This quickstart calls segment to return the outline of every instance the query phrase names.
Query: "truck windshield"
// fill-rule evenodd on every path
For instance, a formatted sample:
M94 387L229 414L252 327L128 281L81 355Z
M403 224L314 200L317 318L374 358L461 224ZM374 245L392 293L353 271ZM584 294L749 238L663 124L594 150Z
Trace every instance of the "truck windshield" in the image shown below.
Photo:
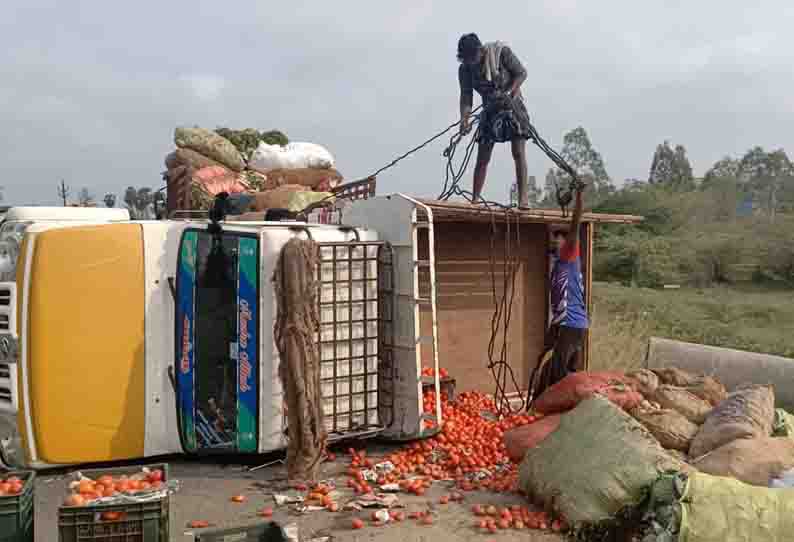
M185 234L180 252L179 275L177 282L178 309L177 314L177 358L179 366L178 390L181 427L187 451L256 451L257 386L255 378L258 367L258 347L256 330L258 242L256 238L227 233L217 235L192 231Z

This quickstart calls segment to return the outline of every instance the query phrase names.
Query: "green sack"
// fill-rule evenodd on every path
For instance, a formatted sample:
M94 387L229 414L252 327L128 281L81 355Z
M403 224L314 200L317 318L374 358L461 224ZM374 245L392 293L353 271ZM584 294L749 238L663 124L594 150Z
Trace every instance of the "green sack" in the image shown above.
M331 202L334 197L333 193L308 191L298 191L293 192L286 207L289 211L296 212L301 212L311 205L323 202Z
M667 470L686 470L686 466L669 455L642 425L606 398L596 396L582 402L572 411L563 415L558 429L547 437L536 447L529 450L520 468L519 481L522 488L533 500L562 514L575 529L591 525L607 523L626 516L626 512L635 508L644 501L653 483Z
M215 161L230 169L238 172L243 170L244 164L239 152L231 142L214 132L198 127L191 128L177 127L174 134L174 142L180 148L187 148Z
M777 437L785 437L794 438L794 415L793 415L782 409L776 409L774 419L772 436Z
M751 486L734 479L694 472L688 475L677 473L665 474L653 485L645 518L644 542L778 542L791 539L794 532L794 489L774 489Z

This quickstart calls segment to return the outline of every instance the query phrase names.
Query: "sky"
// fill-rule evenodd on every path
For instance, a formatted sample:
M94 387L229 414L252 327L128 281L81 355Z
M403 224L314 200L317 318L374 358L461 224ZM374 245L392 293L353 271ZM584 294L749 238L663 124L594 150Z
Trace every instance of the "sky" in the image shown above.
M57 184L63 178L75 196L83 186L99 198L109 192L121 195L128 185L160 188L164 156L172 150L175 126L281 129L294 141L321 143L334 154L338 168L349 181L364 177L458 119L456 43L462 33L477 32L483 41L502 40L514 50L530 74L522 89L535 127L557 149L565 132L583 125L615 182L631 177L646 178L655 146L665 140L685 145L697 176L724 155L740 155L753 146L792 149L794 118L794 70L792 66L794 2L763 0L757 4L732 0L711 1L537 0L487 2L436 0L303 2L170 0L107 1L4 0L0 20L0 175L6 204L57 203ZM420 196L437 196L443 183L445 140L439 141L378 177L378 193L403 192ZM489 199L506 200L514 175L508 145L498 145L484 192ZM528 170L542 183L551 162L531 145Z

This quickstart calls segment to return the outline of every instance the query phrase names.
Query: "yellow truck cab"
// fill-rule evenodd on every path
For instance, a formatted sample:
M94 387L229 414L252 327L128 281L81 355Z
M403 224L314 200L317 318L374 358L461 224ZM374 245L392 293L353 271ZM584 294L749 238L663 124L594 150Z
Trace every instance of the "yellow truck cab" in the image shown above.
M391 313L390 247L372 229L287 222L222 222L217 233L203 220L123 221L112 223L53 225L33 221L25 227L19 250L13 258L15 280L1 283L0 318L8 322L0 334L0 457L9 466L43 468L59 465L123 460L168 454L263 453L286 446L286 418L273 331L277 305L272 284L281 249L293 237L315 240L321 248L317 274L319 290L321 377L326 426L331 439L378 434L394 419L395 404L381 378L389 360ZM410 400L421 405L418 389Z
M123 209L84 208L62 207L4 207L0 227L0 448L7 447L17 433L18 391L18 368L14 360L17 350L18 341L17 328L18 314L17 295L17 269L24 236L29 229L40 231L49 229L122 222L129 222L130 218L129 212Z

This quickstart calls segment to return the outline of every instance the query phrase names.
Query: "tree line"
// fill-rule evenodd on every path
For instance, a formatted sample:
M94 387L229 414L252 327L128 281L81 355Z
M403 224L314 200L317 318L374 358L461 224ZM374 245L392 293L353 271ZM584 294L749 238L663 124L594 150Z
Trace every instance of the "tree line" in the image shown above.
M593 208L607 201L621 191L636 191L652 186L678 191L708 190L718 188L724 192L735 192L749 212L765 214L772 222L780 212L788 212L794 209L794 165L783 149L767 150L759 146L749 149L744 155L737 157L726 156L719 160L700 178L695 176L684 145L664 141L657 146L651 160L648 175L645 179L633 178L625 179L622 186L618 188L608 173L603 157L594 147L586 130L580 126L565 134L560 154L589 184L587 200ZM557 187L567 185L570 177L559 168L549 168L542 191L535 182L530 191L533 205L543 207L556 205L555 196Z
M132 218L142 220L159 218L161 213L165 211L165 192L161 190L155 192L151 187L130 187L125 190L122 201L123 205L129 212ZM84 187L79 190L75 200L71 200L71 188L63 179L57 187L58 198L64 206L89 207L96 207L100 206L95 195L89 189ZM117 203L117 195L112 193L107 193L102 199L102 205L108 208L115 208Z

